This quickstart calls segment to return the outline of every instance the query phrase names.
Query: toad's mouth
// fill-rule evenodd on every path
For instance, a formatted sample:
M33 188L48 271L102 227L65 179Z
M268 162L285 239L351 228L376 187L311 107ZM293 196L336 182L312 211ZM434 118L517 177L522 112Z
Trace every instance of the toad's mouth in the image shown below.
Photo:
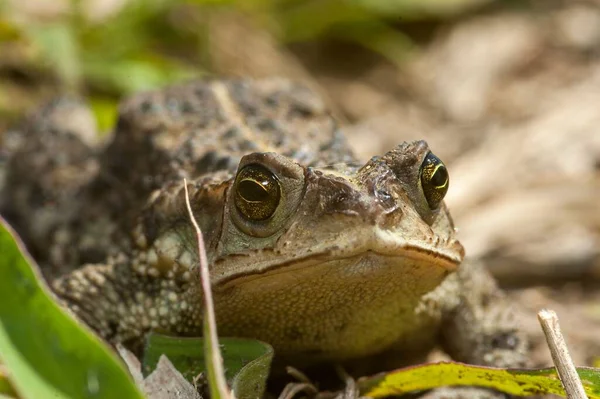
M331 268L333 265L342 266L349 270L353 267L366 277L371 273L377 273L381 267L392 268L388 272L401 274L405 272L400 268L417 266L422 269L426 269L435 274L446 275L456 270L462 260L462 254L453 255L450 251L436 251L417 246L405 245L400 247L380 246L376 248L356 248L352 249L335 247L325 250L290 257L286 260L274 259L270 256L257 256L251 270L234 273L224 278L218 279L217 284L224 287L241 282L277 275L292 274L293 272ZM251 258L246 257L247 262Z

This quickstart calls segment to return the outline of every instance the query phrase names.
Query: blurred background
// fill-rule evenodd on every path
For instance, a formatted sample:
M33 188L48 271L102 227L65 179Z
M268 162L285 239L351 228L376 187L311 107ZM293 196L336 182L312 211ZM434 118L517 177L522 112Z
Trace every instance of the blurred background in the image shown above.
M88 99L101 132L108 133L116 120L118 101L133 92L198 78L282 76L305 82L324 97L359 155L364 158L385 152L403 140L424 138L449 167L452 184L447 199L468 255L484 262L521 306L523 322L534 342L534 360L539 364L551 364L534 313L546 306L557 310L577 365L600 365L600 136L600 1L558 0L523 1L497 0L111 0L1 0L0 5L0 140L39 104L59 94L74 93ZM0 152L10 153L6 139Z

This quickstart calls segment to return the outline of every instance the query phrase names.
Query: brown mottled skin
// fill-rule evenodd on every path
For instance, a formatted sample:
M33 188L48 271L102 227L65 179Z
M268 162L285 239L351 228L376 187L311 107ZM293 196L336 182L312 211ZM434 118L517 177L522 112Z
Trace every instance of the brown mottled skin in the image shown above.
M187 178L194 212L206 241L220 335L253 337L272 343L281 359L302 364L323 361L345 362L391 353L400 360L423 354L439 344L456 360L498 366L522 366L525 362L526 340L519 332L509 304L486 271L474 263L462 262L464 254L445 204L426 199L422 174L430 152L425 141L405 143L380 156L359 164L320 99L307 89L284 80L273 79L258 81L222 81L194 83L138 95L124 102L113 138L107 146L89 142L77 125L64 128L65 122L81 108L74 102L57 102L44 109L55 121L37 116L23 127L36 153L25 158L26 146L13 152L7 166L1 206L28 241L57 294L75 314L110 342L137 342L150 330L186 335L200 335L202 315L195 238L185 208L182 178ZM245 205L256 211L251 202L240 204L239 196L263 195L243 190L244 178L236 175L248 165L272 176L277 196L271 214L256 221L244 214ZM58 180L61 168L76 174L74 179ZM47 148L55 152L55 158L45 155Z

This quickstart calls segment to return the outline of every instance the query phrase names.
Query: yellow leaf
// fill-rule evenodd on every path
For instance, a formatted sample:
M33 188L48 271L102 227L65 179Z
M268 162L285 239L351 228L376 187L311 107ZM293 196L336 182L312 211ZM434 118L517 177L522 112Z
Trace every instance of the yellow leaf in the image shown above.
M562 396L566 396L556 372L555 368L539 369L503 369L470 365L452 362L433 363L401 369L382 375L360 381L361 392L366 392L366 396L376 398L404 394L409 392L427 390L444 386L475 386L495 389L512 395L525 396L550 393ZM577 369L589 399L600 399L600 369L581 367Z

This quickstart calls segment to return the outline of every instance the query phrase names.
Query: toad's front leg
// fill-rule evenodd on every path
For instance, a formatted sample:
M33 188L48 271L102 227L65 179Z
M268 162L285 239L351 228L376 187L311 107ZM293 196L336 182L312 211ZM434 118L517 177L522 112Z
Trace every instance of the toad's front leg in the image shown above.
M528 362L527 357L528 344L526 336L521 330L515 314L515 309L503 292L498 288L495 281L482 265L468 260L461 267L456 276L459 292L458 301L446 310L443 321L442 333L444 348L454 359L468 363L500 367L526 367Z
M442 294L448 290L458 290L459 294L452 303L446 303L442 329L442 341L445 349L455 360L473 364L500 367L515 368L526 367L528 363L527 353L528 343L525 334L520 330L513 308L504 294L497 286L494 280L481 264L465 261L455 276L447 281L438 294ZM492 399L507 398L506 394L482 388L468 387L447 387L433 390L424 395L421 399L461 399L465 398Z
M202 314L201 309L201 297L194 273L183 268L172 268L166 274L154 269L142 269L132 266L135 261L126 256L119 256L114 262L87 265L55 281L53 289L72 312L106 340L112 343L122 342L129 346L137 346L141 341L145 333L155 330L180 335L201 335Z

